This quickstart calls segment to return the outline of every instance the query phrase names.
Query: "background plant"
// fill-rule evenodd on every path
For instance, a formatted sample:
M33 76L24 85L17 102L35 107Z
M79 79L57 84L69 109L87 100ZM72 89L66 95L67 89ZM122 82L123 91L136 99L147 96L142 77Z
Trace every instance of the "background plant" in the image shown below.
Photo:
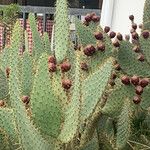
M4 27L4 32L3 36L4 42L3 40L4 45L3 43L4 47L3 45L4 48L6 43L7 43L6 39L8 38L6 38L7 34L11 34L11 32L16 21L18 17L20 12L20 8L18 4L11 4L0 8L0 25Z

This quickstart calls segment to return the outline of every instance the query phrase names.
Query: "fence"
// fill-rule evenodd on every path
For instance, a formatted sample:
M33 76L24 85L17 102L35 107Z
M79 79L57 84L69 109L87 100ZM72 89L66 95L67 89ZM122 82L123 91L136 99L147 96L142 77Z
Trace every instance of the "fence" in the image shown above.
M49 38L51 38L52 28L54 22L53 21L53 20L48 18L49 15L53 15L55 11L55 8L53 7L45 7L27 6L20 6L22 14L22 18L20 18L20 22L23 28L26 29L26 30L28 34L29 49L31 50L32 48L32 35L29 23L26 16L28 15L26 14L32 13L37 14L37 27L40 34L41 35L44 33L42 32L47 32L49 36ZM79 18L86 15L87 13L94 12L98 15L100 15L100 10L98 9L86 9L70 8L69 11L69 15L72 16L77 16ZM3 35L4 30L3 27L0 26L0 49L2 49L3 45ZM7 38L7 44L10 44L10 37L8 33ZM1 4L0 6L2 6Z

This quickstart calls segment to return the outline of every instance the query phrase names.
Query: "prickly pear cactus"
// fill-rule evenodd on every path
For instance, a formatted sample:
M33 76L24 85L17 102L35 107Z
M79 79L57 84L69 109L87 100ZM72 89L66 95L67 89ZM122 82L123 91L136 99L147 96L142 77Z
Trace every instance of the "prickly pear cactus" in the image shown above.
M77 44L73 44L70 38L68 11L68 5L67 0L57 0L56 7L54 30L54 38L52 42L55 51L51 51L51 46L47 32L40 36L36 27L36 21L33 14L29 15L30 26L32 31L33 41L33 48L30 52L27 37L27 33L23 31L18 20L16 23L12 34L10 47L5 47L0 54L0 145L2 150L13 150L17 149L30 150L98 150L117 149L122 150L131 149L146 149L150 148L149 120L150 108L150 57L149 48L150 44L149 21L149 0L146 0L143 21L144 26L141 30L141 36L136 31L137 27L133 15L129 16L132 24L131 42L128 36L125 41L120 33L111 32L109 26L102 29L99 25L100 17L93 13L86 15L83 22L76 18L74 21L76 29ZM25 45L25 51L20 54L19 51L23 44Z

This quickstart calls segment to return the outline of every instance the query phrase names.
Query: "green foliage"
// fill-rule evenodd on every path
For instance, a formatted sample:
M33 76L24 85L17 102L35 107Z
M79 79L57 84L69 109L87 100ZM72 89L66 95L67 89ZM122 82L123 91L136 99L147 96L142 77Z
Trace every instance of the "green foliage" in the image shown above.
M149 90L150 92L150 87L148 86L144 91L143 95L143 99L141 103L141 107L144 109L148 109L150 106L150 94Z
M45 52L48 52L46 53L50 55L51 53L51 45L49 37L47 32L44 32L43 36L43 40Z
M112 61L110 57L101 67L100 67L98 71L97 71L86 79L83 83L82 88L83 97L82 98L81 119L82 118L84 120L88 118L91 114L96 106L99 100L102 96L103 93L105 89L111 74L112 68Z
M3 12L3 16L0 16L0 22L1 22L6 25L13 25L16 21L16 20L18 17L19 11L20 13L20 9L19 5L15 4L11 4L0 8L0 11Z
M147 61L150 65L150 50L149 52L150 40L149 42L150 39L144 39L142 36L140 39L140 47L143 53L146 58Z
M74 137L77 132L79 121L80 102L79 100L80 100L80 71L79 56L77 56L76 61L75 77L74 80L73 92L72 96L71 101L66 108L65 113L65 119L64 123L63 128L60 135L59 134L59 139L65 143L69 142L70 141L74 138Z
M1 69L0 71L0 99L3 99L7 97L9 91L8 87L8 83L5 75L3 71Z
M129 98L125 99L123 106L122 111L119 117L118 121L117 136L116 142L117 144L117 148L121 149L124 148L124 147L126 144L130 136L131 132L131 119L132 115L131 104L130 100L128 99Z
M35 77L33 87L31 98L31 107L33 115L33 119L35 123L40 130L44 133L51 136L57 137L60 131L62 113L60 107L61 105L59 100L57 100L52 91L51 82L49 76L47 60L48 56L45 54L43 54L40 58L38 63Z
M83 47L87 45L88 44L96 44L96 40L93 38L93 34L91 30L87 27L83 25L79 19L76 19L75 22L78 39L78 41L81 45L82 44Z
M30 95L31 89L32 89L33 75L33 64L31 56L30 57L29 52L26 51L23 55L22 62L21 74L22 78L21 76L22 84L22 95Z
M133 52L132 48L133 48L132 44L126 41L122 41L124 42L121 42L121 44L118 54L118 61L121 66L121 67L125 73L127 73L129 75L147 76L150 76L149 64L146 61L142 62L141 62L137 60L138 54L134 52Z
M146 0L145 3L144 8L143 21L144 28L142 29L146 30L150 30L150 11L149 13L150 9L149 10L150 6L150 1L148 0Z
M131 86L129 86L127 87L120 83L118 83L114 89L113 89L111 93L108 97L106 105L103 107L102 112L104 114L106 114L111 117L112 116L116 117L117 116L121 113L122 108L122 104L123 105L126 98L129 97L127 98L132 99L134 95L134 88Z
M39 33L36 27L36 25L37 27L35 18L34 14L30 14L29 16L29 20L30 26L32 33L33 44L32 53L34 56L36 62L38 59L44 51L44 46Z
M67 0L58 0L60 1L56 1L56 9L55 16L54 33L54 39L55 55L58 62L61 62L66 58L69 44L69 24L68 11Z

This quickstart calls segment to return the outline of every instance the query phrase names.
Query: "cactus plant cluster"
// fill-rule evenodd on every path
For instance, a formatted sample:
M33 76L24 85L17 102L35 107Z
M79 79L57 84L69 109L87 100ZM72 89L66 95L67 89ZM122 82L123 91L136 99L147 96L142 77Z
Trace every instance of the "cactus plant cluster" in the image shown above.
M10 47L5 47L0 55L0 150L13 150L17 149L28 150L109 150L120 149L124 150L131 149L150 149L150 83L150 54L149 49L150 43L149 30L150 26L149 22L150 18L149 16L150 0L146 0L143 21L143 26L140 25L141 31L141 36L136 32L137 26L132 15L128 17L132 21L131 43L127 34L124 41L122 33L114 33L108 26L103 29L99 26L99 17L95 13L87 14L83 23L75 17L74 21L76 27L77 45L73 45L69 36L68 5L66 0L57 0L56 5L54 39L54 50L50 50L50 43L46 32L41 38L38 32L34 15L30 13L29 19L33 37L33 48L31 52L29 50L26 31L24 32L17 20L13 30ZM25 42L25 51L20 54L19 50Z

